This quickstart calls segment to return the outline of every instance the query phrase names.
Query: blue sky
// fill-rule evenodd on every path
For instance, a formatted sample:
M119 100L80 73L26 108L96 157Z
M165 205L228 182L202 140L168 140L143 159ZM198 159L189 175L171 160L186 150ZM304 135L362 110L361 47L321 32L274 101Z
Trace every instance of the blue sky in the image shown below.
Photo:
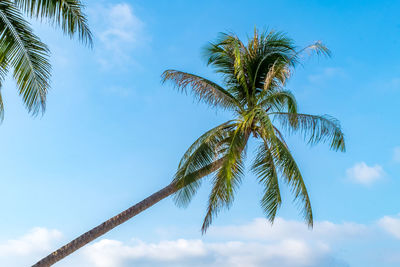
M16 91L14 80L8 79L2 90L6 112L4 121L0 128L0 167L2 174L0 181L0 209L3 215L0 221L0 266L27 266L61 245L168 184L184 151L201 133L228 119L231 115L194 102L191 97L177 93L168 85L160 85L160 75L165 69L172 68L196 73L217 81L219 77L207 68L201 56L201 48L221 31L233 31L243 38L253 33L254 27L284 31L301 47L320 39L332 50L333 58L305 59L303 67L297 68L287 87L297 96L301 112L332 115L340 120L346 136L347 153L331 152L326 144L310 148L298 137L289 137L288 142L305 177L312 203L316 225L311 232L303 223L288 191L284 189L284 202L273 228L264 221L259 202L262 190L251 173L247 174L233 206L228 212L221 213L207 235L201 236L200 227L205 210L209 187L206 182L187 209L176 208L171 199L164 200L57 265L64 266L122 267L128 266L400 266L400 224L399 191L400 151L398 112L400 93L400 21L397 16L400 4L393 1L191 1L86 1L90 24L95 37L95 45L93 51L62 35L59 30L34 22L36 33L51 47L53 70L52 85L46 112L43 117L33 118L27 114Z

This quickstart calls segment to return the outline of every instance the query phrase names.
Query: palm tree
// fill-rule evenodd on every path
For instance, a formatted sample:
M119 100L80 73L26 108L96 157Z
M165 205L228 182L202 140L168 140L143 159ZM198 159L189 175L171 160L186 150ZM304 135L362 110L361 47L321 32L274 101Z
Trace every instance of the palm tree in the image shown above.
M19 93L27 109L31 114L35 115L45 111L46 97L49 87L51 66L49 62L49 48L34 34L30 25L23 16L24 13L29 17L44 20L56 26L60 26L65 34L71 36L78 35L79 39L90 46L92 45L92 36L87 24L86 16L82 12L83 5L80 0L0 0L0 88L9 69L13 68L13 76L17 83ZM0 93L0 119L3 120L4 116L4 106Z
M214 43L210 43L206 48L207 63L222 75L224 87L203 77L175 70L167 70L162 75L163 82L171 81L179 91L186 92L189 88L197 99L213 106L231 111L233 115L232 119L206 132L190 146L180 162L175 176L171 184L135 205L82 235L38 262L34 266L49 266L163 199L173 194L178 205L187 205L200 186L204 176L214 173L211 179L212 187L208 202L208 206L202 226L203 234L220 210L230 206L244 174L244 160L248 140L252 137L259 141L259 147L252 168L264 189L261 204L267 218L273 222L281 202L279 183L279 177L292 189L295 198L300 202L305 220L312 228L313 218L310 201L302 175L283 137L283 133L301 133L311 145L326 141L333 150L345 150L344 137L338 121L328 116L317 116L298 113L296 100L292 93L285 89L286 82L304 51L313 51L320 55L329 55L329 51L321 42L317 42L301 50L297 50L292 40L281 33L273 32L259 33L255 31L254 35L245 46L238 37L232 34L224 34Z

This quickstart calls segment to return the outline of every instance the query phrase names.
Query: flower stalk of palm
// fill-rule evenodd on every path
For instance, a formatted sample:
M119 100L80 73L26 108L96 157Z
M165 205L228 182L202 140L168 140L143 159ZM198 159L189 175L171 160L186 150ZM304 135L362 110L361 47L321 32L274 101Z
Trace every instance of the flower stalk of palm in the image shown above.
M204 177L214 173L211 179L212 187L208 202L208 206L202 227L203 234L220 210L230 206L244 174L244 159L249 138L254 138L260 141L254 162L251 168L257 176L264 189L261 204L267 218L273 222L281 202L279 183L279 177L292 189L295 198L300 202L305 219L310 227L313 223L313 218L310 200L300 171L283 137L284 132L289 133L300 132L310 144L327 141L332 149L345 151L344 137L338 121L328 116L317 116L298 113L296 101L292 93L285 89L286 82L301 57L302 52L307 50L322 54L329 55L329 51L322 43L318 42L298 51L292 41L283 34L272 32L259 34L256 30L246 46L237 36L223 33L217 42L209 44L206 49L208 64L215 68L216 72L222 75L224 87L197 75L174 70L166 70L162 76L163 82L170 81L182 92L190 88L194 96L212 106L232 111L233 115L232 119L210 130L197 139L184 155L172 183L149 197L82 235L40 261L35 266L49 266L161 200L174 193L176 204L187 205L199 187Z
M23 17L23 13L27 14L29 17L47 21L51 24L61 27L64 33L70 36L78 35L80 40L92 46L92 36L87 24L86 16L82 12L83 5L80 0L0 0L0 88L9 70L13 68L13 76L17 83L19 93L28 111L34 115L45 110L46 98L49 88L51 68L49 60L49 49L33 32L27 20ZM0 93L0 119L3 120L4 114L4 107L2 98Z

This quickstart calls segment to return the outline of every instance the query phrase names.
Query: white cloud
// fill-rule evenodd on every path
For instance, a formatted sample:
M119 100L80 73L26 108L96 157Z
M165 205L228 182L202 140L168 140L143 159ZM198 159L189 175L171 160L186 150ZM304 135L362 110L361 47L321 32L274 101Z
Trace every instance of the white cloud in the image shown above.
M111 7L105 15L104 19L105 19L107 24L107 28L100 32L100 39L107 48L113 49L118 48L124 43L131 44L131 45L136 43L141 39L141 32L143 28L144 23L140 19L134 15L132 7L129 4L123 3L121 4L117 4Z
M329 222L317 222L315 226L315 233L307 228L303 222L286 220L279 217L273 227L264 219L259 218L247 224L221 227L212 227L204 239L188 239L164 240L157 242L146 242L139 240L133 240L128 242L106 239L101 240L88 245L76 253L60 262L59 266L94 267L156 266L178 266L217 267L262 266L281 267L324 266L325 262L335 261L332 252L332 243L339 239L349 239L355 236L359 237L365 230L365 226L356 224L336 224ZM21 266L29 266L59 246L59 242L62 235L59 231L42 228L35 228L27 234L17 239L7 241L0 245L0 266L16 267Z
M380 227L381 227L387 232L394 236L395 238L400 239L400 218L397 218L389 216L385 216L379 220L378 223Z
M393 161L397 163L400 163L400 147L395 147L393 150Z
M90 244L58 263L59 266L92 267L162 266L227 267L247 266L252 267L264 266L275 267L303 267L349 266L341 260L338 251L342 250L343 244L357 240L370 241L370 233L376 230L373 226L353 223L333 223L328 221L316 222L312 231L303 222L278 218L272 227L264 218L257 218L247 224L211 227L207 235L200 239L186 239L182 238L152 242L148 242L135 239L125 242L108 239L103 239ZM0 244L0 266L16 267L21 266L29 266L48 253L57 248L60 244L61 233L56 230L48 230L44 228L35 228L27 234L15 240L10 240ZM393 232L400 237L400 233L397 229L400 220L390 217L384 217L377 223L383 228Z
M131 5L124 3L119 3L106 8L99 6L91 12L95 22L94 31L95 35L100 42L95 48L96 50L96 57L103 67L111 67L115 65L125 65L129 63L134 63L132 56L133 52L140 48L143 49L149 38L144 29L145 23L140 18L135 15L134 10Z
M33 264L35 260L37 260L51 251L54 247L55 243L60 240L62 236L61 232L55 230L51 230L44 228L33 228L30 232L16 239L9 240L3 243L0 243L0 266L29 266Z
M203 242L199 240L189 240L181 239L174 241L161 241L158 243L146 243L138 240L133 244L125 244L119 241L105 239L88 246L84 249L83 254L93 266L100 267L123 266L127 263L143 264L145 262L162 263L169 264L167 263L175 264L190 259L195 259L200 257L207 256L206 249Z
M85 248L82 254L86 259L89 265L95 267L148 266L239 266L318 266L318 262L329 252L329 248L323 244L311 245L301 240L290 239L284 240L271 244L267 244L259 242L242 242L238 241L216 242L205 242L201 240L191 240L180 239L171 241L161 241L157 243L146 243L141 241L137 241L133 244L125 244L121 242L113 240L102 240Z
M0 256L7 255L27 255L38 252L48 251L52 246L54 241L60 239L62 235L60 231L54 230L49 230L45 228L41 228L37 227L32 229L29 233L19 238L14 240L10 240L0 245Z
M358 236L362 236L367 231L367 227L364 225L353 223L347 223L337 224L327 221L315 222L313 229L311 231L302 221L286 220L282 218L277 218L272 226L266 219L259 218L246 225L234 226L212 227L210 230L210 234L214 236L229 237L239 238L245 240L252 240L275 241L285 239L292 239L294 238L303 240L308 239L329 240L331 241L343 238L348 238Z
M337 224L330 222L316 222L313 230L309 230L303 222L287 220L278 218L272 227L266 219L258 218L247 224L216 227L211 227L207 235L203 240L195 239L180 239L150 243L137 240L123 243L119 241L104 239L86 247L81 254L83 258L80 262L85 262L82 266L104 267L143 266L223 266L262 266L281 267L292 266L296 267L307 266L331 266L331 262L335 262L340 266L347 266L342 261L335 259L333 243L356 238L363 238L366 234L368 226L352 223Z
M354 182L364 185L370 185L383 177L384 173L383 168L379 165L369 166L364 162L359 162L361 163L356 163L353 167L349 168L346 172L348 179L352 180Z

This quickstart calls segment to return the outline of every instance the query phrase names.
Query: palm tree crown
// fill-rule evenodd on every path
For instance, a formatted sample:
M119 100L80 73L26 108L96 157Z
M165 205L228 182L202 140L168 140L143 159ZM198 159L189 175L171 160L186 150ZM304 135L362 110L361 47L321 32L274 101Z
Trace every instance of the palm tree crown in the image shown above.
M10 68L13 68L13 75L17 83L19 92L28 111L34 114L45 110L46 96L49 89L49 84L51 67L49 61L49 49L33 32L29 24L23 16L24 13L33 18L44 19L53 24L61 27L64 33L70 36L78 35L80 40L91 46L92 44L92 36L87 24L86 16L82 12L83 5L80 0L0 0L0 88L4 79ZM0 93L0 119L3 119L4 113L4 108L2 98Z
M283 133L301 133L309 144L328 142L333 150L345 151L344 137L338 121L331 117L303 114L299 114L295 97L286 87L286 83L304 51L310 51L320 55L329 55L330 51L319 41L299 50L292 40L281 33L271 31L262 33L255 30L254 36L249 39L246 46L235 34L221 34L220 38L206 47L207 64L211 66L222 76L223 86L202 77L192 74L175 70L166 70L162 76L163 82L170 81L181 91L186 91L189 87L197 99L210 105L232 111L234 118L206 132L191 145L181 160L174 180L179 189L175 195L177 205L187 205L199 187L202 179L197 174L201 168L210 168L210 173L214 172L207 210L202 227L203 234L222 208L229 208L244 174L244 159L249 138L253 137L261 141L251 168L264 188L261 204L267 218L273 222L281 202L281 198L278 179L281 179L291 188L295 198L301 203L301 210L308 225L312 228L313 218L310 200L300 171L283 137Z

